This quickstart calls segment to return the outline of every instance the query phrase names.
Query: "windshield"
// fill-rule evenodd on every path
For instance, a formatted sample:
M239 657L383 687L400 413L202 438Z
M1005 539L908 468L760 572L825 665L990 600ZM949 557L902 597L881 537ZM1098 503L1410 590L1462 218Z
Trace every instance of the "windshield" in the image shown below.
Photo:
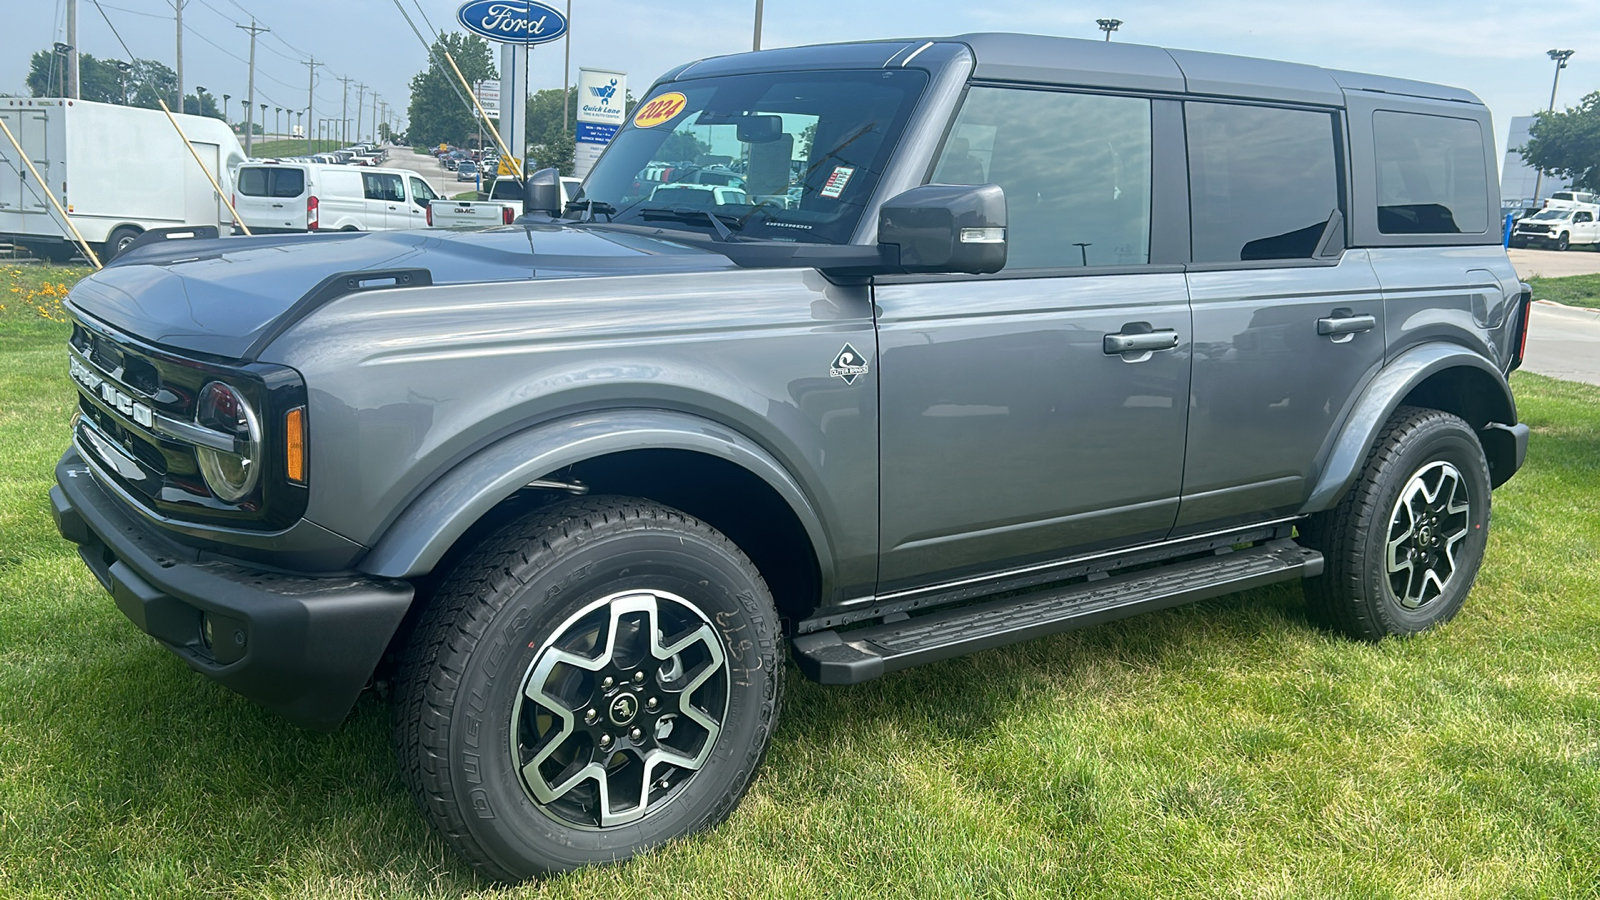
M1564 210L1544 210L1534 215L1532 218L1538 220L1558 220L1567 218L1571 212Z
M849 241L928 76L917 70L753 74L666 84L635 108L632 117L585 181L581 200L592 201L595 215L612 214L614 221L701 232L717 231L712 215L739 238L837 244Z

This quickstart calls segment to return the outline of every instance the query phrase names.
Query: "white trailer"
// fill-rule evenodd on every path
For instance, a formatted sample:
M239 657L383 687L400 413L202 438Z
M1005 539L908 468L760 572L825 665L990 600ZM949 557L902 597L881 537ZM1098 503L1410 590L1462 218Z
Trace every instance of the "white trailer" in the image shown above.
M162 111L68 99L0 98L0 115L83 236L103 259L109 259L144 232L155 228L212 225L227 235L233 218ZM76 251L70 234L10 142L0 135L0 236L48 258L67 259ZM177 119L193 147L224 191L232 191L231 171L246 159L242 147L225 122L214 118L178 114Z

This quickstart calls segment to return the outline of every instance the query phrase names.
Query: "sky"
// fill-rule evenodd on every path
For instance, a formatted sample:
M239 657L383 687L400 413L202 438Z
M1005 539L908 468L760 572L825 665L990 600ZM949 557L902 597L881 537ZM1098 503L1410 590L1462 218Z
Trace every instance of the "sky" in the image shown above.
M1097 17L1124 20L1113 40L1292 61L1447 84L1472 90L1488 104L1495 118L1498 148L1505 150L1508 119L1547 107L1554 67L1545 52L1553 47L1577 51L1561 77L1556 106L1569 107L1600 87L1600 2L1585 0L1556 4L1478 0L1345 0L1315 3L1272 0L965 0L765 0L764 47L985 31L1015 31L1099 40ZM255 19L273 30L257 46L257 104L304 108L308 94L307 55L327 63L317 71L316 116L339 115L346 75L353 118L358 81L403 110L410 78L425 64L426 51L396 7L400 3L421 32L453 28L459 0L185 0L185 89L203 84L212 95L231 94L234 119L246 90L249 35L235 27ZM631 90L641 95L659 74L681 63L751 48L754 0L570 0L574 9L570 52L574 80L579 66L627 71ZM170 0L99 0L79 0L79 47L98 57L127 58L106 19L135 56L174 63L175 24ZM7 0L7 37L0 47L0 93L26 94L28 56L64 37L64 0ZM536 48L530 68L531 91L562 85L563 42ZM563 10L569 0L544 0Z

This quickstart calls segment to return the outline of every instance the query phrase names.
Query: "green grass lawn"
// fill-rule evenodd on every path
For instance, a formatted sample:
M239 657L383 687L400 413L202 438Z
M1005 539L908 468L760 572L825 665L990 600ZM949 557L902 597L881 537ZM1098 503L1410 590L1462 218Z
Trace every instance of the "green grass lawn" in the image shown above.
M256 158L267 158L300 156L342 149L346 144L336 140L312 140L309 145L305 139L290 139L288 140L256 141L251 149L251 157Z
M1591 308L1600 308L1600 275L1580 275L1560 278L1536 278L1529 281L1535 299L1547 299L1567 305Z
M1533 437L1528 468L1497 494L1490 554L1470 601L1453 624L1419 639L1365 646L1311 629L1298 585L1282 585L927 667L852 688L819 688L790 671L788 702L767 761L741 808L718 830L626 864L508 890L476 880L423 825L395 773L383 700L367 695L339 734L304 733L193 673L129 624L51 526L46 497L73 403L62 349L67 327L13 303L0 312L0 744L0 897L531 897L1046 897L1421 898L1596 897L1600 878L1600 389L1518 374L1514 383ZM0 297L13 287L61 280L43 270L0 269Z

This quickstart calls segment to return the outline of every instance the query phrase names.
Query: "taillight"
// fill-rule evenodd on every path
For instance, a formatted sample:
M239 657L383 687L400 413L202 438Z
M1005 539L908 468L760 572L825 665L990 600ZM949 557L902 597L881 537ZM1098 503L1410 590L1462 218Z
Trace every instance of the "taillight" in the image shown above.
M1525 358L1526 345L1530 329L1531 309L1532 298L1530 289L1519 295L1520 307L1520 312L1518 328L1519 332L1517 339L1517 350L1507 370L1508 374L1519 369Z
M504 226L512 224L514 219L513 211L509 206L502 209L502 218Z
M433 217L431 203L430 201L426 209L426 222L428 227L433 227Z
M308 197L307 202L307 226L308 230L313 231L317 230L319 226L319 202L317 197L313 195Z

